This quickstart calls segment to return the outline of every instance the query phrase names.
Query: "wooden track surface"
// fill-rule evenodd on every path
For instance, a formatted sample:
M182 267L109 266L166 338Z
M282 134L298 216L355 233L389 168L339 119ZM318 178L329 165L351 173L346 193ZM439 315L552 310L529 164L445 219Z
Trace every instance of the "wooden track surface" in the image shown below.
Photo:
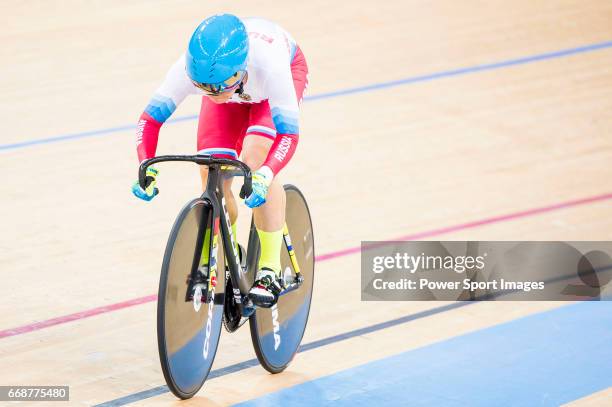
M283 180L300 186L310 203L318 255L359 246L361 240L390 239L612 192L612 49L601 50L307 102L303 103L300 144L293 162L282 174ZM2 145L134 124L166 71L183 49L194 27L207 15L219 11L262 16L278 22L294 35L305 54L311 71L309 96L608 41L612 38L612 2L606 1L502 2L454 1L316 2L237 1L227 10L226 2L120 1L3 2L4 23L0 25L0 116ZM172 222L182 204L199 192L197 168L184 164L161 166L159 197L149 205L134 199L129 190L137 171L134 130L130 129L93 136L0 151L2 222L0 249L2 330L156 293L163 250ZM163 385L156 349L154 302L148 303L37 331L0 339L0 384L69 384L73 404L92 405ZM300 353L286 373L272 377L258 366L210 380L194 400L179 405L228 405L363 363L561 305L560 303L478 303ZM339 257L317 264L313 306L303 344L442 305L438 303L362 303L359 298L359 253ZM433 235L427 238L457 240L612 240L612 207L608 198ZM159 153L195 153L195 119L164 125L158 149ZM214 370L254 358L247 329L223 335ZM176 110L175 117L197 114L200 100L192 96ZM168 394L140 401L137 405L175 405L176 398ZM242 242L249 212L241 208ZM598 394L575 405L597 405ZM244 378L245 387L239 392L231 383Z

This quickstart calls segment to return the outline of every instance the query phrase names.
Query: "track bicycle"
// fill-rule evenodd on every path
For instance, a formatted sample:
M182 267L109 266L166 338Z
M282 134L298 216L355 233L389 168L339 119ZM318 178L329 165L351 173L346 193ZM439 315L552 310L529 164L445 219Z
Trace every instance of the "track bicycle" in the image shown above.
M286 215L281 253L282 276L281 281L283 287L277 302L266 307L255 307L248 295L256 274L260 248L257 232L252 219L247 248L234 244L237 236L233 236L223 194L222 181L225 177L244 176L244 182L239 195L245 199L251 192L251 169L241 161L207 155L169 155L156 157L142 162L139 169L139 184L145 188L147 167L160 162L176 161L191 162L209 167L206 189L201 196L188 202L179 213L170 233L163 260L158 291L157 322L158 349L162 370L169 389L180 399L192 398L203 385L211 369L219 342L222 324L228 332L235 332L249 319L251 338L259 363L270 373L282 372L296 354L306 328L312 295L314 271L314 243L311 219L306 200L298 188L292 185L285 185L286 197ZM207 264L202 268L202 250L208 250ZM208 248L203 248L207 228L210 234Z

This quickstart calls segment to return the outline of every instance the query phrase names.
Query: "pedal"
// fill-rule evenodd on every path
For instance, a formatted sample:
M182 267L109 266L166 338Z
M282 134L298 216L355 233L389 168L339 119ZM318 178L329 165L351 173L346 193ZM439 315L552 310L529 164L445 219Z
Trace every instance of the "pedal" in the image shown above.
M277 299L271 302L258 304L257 307L261 308L265 308L267 309L271 308L275 305L277 304Z
M243 296L243 313L242 317L247 319L252 315L254 314L256 309L255 306L252 301L248 296Z
M193 278L191 273L187 275L186 283L189 285L193 285L194 286L197 284L202 284L206 286L208 283L208 274L207 276L208 271L206 269L206 275L201 269L205 268L204 266L200 266L196 271L194 277L193 275Z
M249 297L249 300L253 306L254 309L258 308L256 307L263 308L270 308L274 306L278 301L279 295L282 291L280 293L274 296L274 298L272 301L266 302L265 301L254 303L252 298Z

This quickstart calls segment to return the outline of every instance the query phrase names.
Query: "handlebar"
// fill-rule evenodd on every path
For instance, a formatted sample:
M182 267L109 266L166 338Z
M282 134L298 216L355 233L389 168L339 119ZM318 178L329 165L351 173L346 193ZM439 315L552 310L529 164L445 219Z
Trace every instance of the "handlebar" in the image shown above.
M145 160L139 165L139 174L138 178L140 186L144 189L146 184L146 171L149 166L161 162L174 161L193 162L201 165L214 166L221 166L226 165L236 167L241 171L244 177L244 183L239 195L242 198L248 197L252 191L252 177L250 168L244 163L238 160L223 158L218 158L211 155L164 155Z

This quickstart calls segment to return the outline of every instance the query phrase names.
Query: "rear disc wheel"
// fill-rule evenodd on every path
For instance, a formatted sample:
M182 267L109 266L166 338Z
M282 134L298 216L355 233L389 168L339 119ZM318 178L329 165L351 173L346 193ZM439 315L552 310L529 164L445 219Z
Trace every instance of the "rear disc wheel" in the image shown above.
M250 328L253 345L259 361L266 370L272 373L282 372L292 360L301 342L307 323L311 302L314 277L314 242L311 219L308 207L304 197L297 187L290 185L285 185L286 197L286 221L301 274L304 280L301 286L297 289L280 296L277 303L272 308L258 308L250 318ZM281 256L282 275L295 275L286 245L283 241ZM252 227L249 249L249 253L259 253L258 242L256 238L256 230ZM252 256L249 269L254 273L258 256Z

